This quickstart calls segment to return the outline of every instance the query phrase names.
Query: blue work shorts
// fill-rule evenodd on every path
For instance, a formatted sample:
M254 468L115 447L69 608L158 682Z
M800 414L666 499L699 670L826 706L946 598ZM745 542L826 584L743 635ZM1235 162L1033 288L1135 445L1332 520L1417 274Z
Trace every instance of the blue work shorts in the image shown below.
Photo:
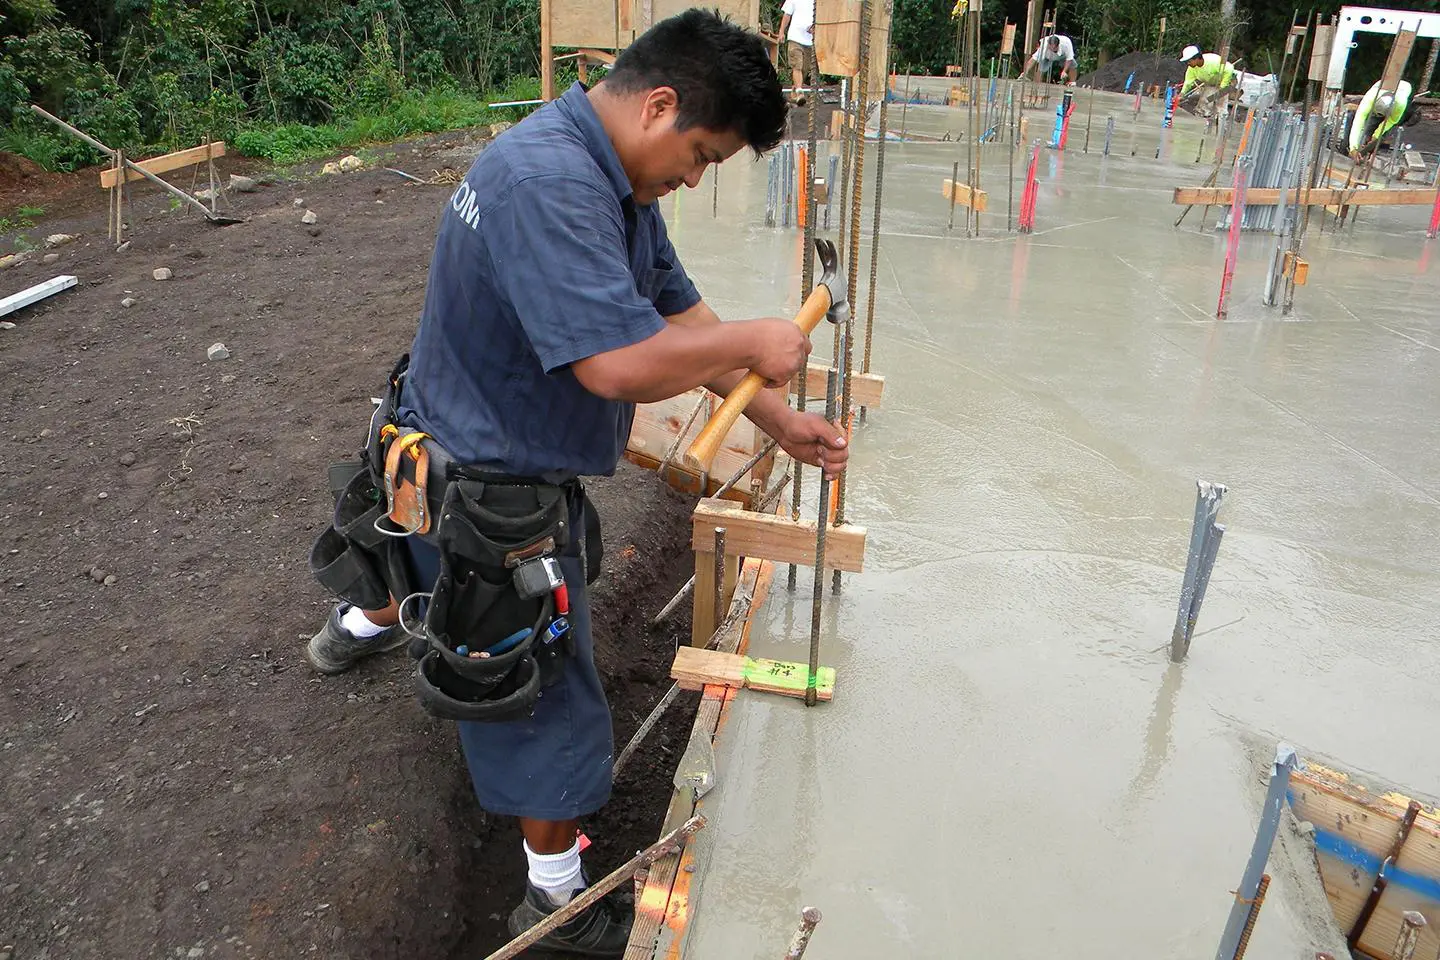
M560 560L568 588L570 632L575 644L576 655L567 661L561 679L541 691L531 717L507 722L458 722L461 743L478 803L492 814L556 821L575 819L599 810L610 798L614 755L611 719L605 693L594 662L590 612L579 537L575 537ZM439 577L439 550L417 537L408 537L407 542L417 583L428 591ZM584 531L583 519L573 510L571 530Z

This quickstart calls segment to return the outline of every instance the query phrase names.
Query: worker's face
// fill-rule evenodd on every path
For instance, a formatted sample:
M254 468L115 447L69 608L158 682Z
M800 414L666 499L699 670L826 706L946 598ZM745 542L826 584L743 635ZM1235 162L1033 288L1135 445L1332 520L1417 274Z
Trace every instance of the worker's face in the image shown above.
M677 129L678 99L673 88L661 87L650 92L644 99L634 138L627 145L628 156L621 156L637 204L647 205L683 186L697 187L710 164L723 162L746 145L744 139L734 131L717 131L698 126L683 130Z
M1051 38L1048 42L1049 51L1053 53L1058 51L1060 47L1059 40L1056 38Z
M1189 67L1198 68L1204 66L1204 60L1203 55L1198 55L1187 62Z

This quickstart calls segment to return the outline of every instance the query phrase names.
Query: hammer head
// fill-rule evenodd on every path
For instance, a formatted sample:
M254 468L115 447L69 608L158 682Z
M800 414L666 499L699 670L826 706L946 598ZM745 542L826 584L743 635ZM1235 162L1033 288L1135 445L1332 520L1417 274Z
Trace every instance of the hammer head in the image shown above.
M841 324L849 317L850 309L845 279L841 274L838 255L834 242L821 238L815 238L816 252L822 268L822 273L817 283L824 286L830 291L831 305L825 317L828 321L835 324Z

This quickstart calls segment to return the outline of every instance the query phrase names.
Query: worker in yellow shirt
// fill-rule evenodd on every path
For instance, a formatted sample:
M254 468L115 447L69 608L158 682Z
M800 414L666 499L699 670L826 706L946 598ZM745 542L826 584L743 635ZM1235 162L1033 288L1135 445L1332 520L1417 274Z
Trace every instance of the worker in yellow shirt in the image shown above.
M1401 80L1394 92L1381 91L1379 80L1371 86L1358 105L1351 121L1349 136L1349 151L1352 158L1357 159L1378 149L1384 136L1397 126L1408 120L1413 112L1412 101L1413 88L1409 82Z
M1191 44L1184 49L1180 59L1188 64L1179 98L1181 102L1193 92L1204 95L1203 101L1197 104L1197 112L1206 117L1214 115L1211 108L1237 92L1237 72L1232 64L1224 61L1218 54L1201 52L1200 48Z

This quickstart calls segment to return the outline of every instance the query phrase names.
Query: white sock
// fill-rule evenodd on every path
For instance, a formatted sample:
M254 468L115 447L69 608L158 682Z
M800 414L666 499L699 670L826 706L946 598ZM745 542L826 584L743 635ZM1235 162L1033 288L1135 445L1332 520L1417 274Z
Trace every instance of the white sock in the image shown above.
M576 892L584 888L581 872L580 846L578 841L568 850L560 854L546 855L533 852L527 842L523 843L529 866L528 878L530 883L546 893L556 907L564 906L570 902Z
M349 606L340 618L340 624L349 634L357 639L366 639L377 635L388 628L372 623L358 606Z

